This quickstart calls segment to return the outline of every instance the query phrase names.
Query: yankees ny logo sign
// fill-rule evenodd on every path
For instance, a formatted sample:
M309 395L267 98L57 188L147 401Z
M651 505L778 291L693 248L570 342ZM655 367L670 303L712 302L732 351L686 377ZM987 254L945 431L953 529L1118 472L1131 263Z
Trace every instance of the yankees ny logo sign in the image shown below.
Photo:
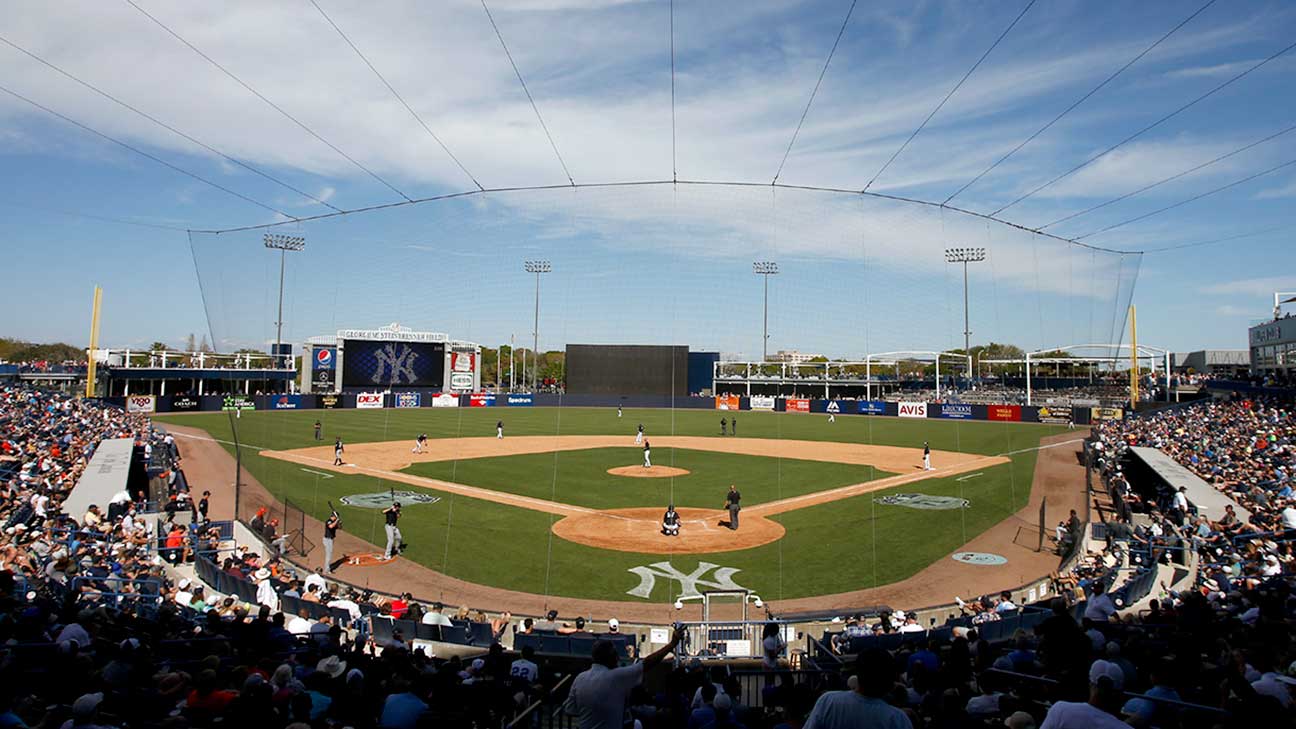
M680 598L700 597L699 587L715 590L746 590L731 579L741 569L723 567L707 562L700 562L691 574L685 574L668 562L658 562L647 566L640 566L627 570L640 578L640 584L626 593L644 599L649 599L658 577L680 582ZM701 579L711 570L715 570L714 580Z
M401 384L403 376L406 384L413 384L417 379L413 369L413 365L418 356L408 345L400 345L399 355L397 351L397 344L387 344L374 354L377 364L372 380L376 384ZM390 372L390 378L384 379L384 372Z

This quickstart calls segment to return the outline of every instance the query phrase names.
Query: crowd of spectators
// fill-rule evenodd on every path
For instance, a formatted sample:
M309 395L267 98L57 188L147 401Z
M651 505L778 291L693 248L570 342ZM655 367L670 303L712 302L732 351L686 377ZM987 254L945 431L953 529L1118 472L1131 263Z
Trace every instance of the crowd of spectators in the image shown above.
M764 670L751 682L732 666L668 660L675 643L629 664L597 641L592 664L559 667L527 648L517 655L499 644L513 622L507 613L490 622L491 643L468 657L431 657L398 632L378 638L369 626L388 617L428 625L487 620L479 611L418 604L409 594L387 599L294 567L281 538L234 546L207 519L206 499L167 493L167 507L142 516L148 493L133 494L75 516L59 508L103 437L134 437L143 449L179 450L143 418L52 393L7 386L0 396L0 727L175 727L233 725L277 728L501 726L534 700L545 704L526 725L554 712L571 716L571 726L641 726L645 729L905 727L1139 727L1290 726L1296 663L1290 632L1293 613L1291 537L1296 536L1296 510L1289 473L1296 464L1296 419L1289 405L1264 401L1213 403L1097 427L1102 469L1121 493L1127 515L1145 531L1116 532L1107 551L1081 556L1053 582L1060 594L1030 626L993 643L984 639L990 624L1027 612L1008 593L961 601L966 623L946 634L928 633L913 614L890 613L877 621L851 620L846 630L897 637L890 650L873 647L815 671L792 673L778 665L782 642L777 625L766 631ZM1252 512L1250 521L1225 517L1203 524L1175 494L1141 495L1117 468L1128 445L1158 446ZM1204 576L1192 589L1166 590L1147 609L1121 611L1104 589L1119 566L1139 559L1155 565L1173 538L1182 539L1204 555ZM255 585L255 600L221 593L174 570L198 558L213 558L225 576ZM520 630L584 631L550 616ZM285 605L317 602L333 610L330 616ZM171 491L188 487L184 479L162 476Z

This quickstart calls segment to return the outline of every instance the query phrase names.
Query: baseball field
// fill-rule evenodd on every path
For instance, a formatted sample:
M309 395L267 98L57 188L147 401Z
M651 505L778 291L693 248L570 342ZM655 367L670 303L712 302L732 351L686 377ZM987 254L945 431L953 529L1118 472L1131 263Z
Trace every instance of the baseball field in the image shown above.
M1024 508L1030 497L1041 440L1067 431L1065 426L856 416L760 412L738 412L738 435L720 433L719 420L736 414L707 410L630 410L563 408L410 409L247 412L236 420L223 413L156 416L156 420L203 431L230 455L238 444L247 474L278 500L287 499L316 519L327 517L330 501L342 515L345 533L383 548L382 509L395 493L406 493L401 528L408 546L402 557L456 581L544 596L669 604L683 592L734 585L754 591L771 601L855 591L905 580ZM680 510L684 528L677 539L659 534L660 516L670 502ZM731 483L743 494L738 530L726 528L725 494ZM390 566L341 565L339 577L355 582ZM653 469L646 469L634 434L641 423L652 446ZM345 443L344 466L333 466L334 437ZM932 448L932 471L921 467L924 441ZM411 452L420 432L431 439L424 453ZM312 565L322 559L318 548L305 559ZM312 430L317 418L323 427L320 441ZM496 439L496 423L503 420L504 438Z

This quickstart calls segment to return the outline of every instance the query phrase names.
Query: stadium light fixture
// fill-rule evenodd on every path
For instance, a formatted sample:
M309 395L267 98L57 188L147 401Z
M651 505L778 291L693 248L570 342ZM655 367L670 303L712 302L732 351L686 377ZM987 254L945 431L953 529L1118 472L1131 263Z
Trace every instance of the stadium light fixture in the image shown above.
M281 267L279 281L278 314L276 324L276 346L274 352L274 362L280 363L282 343L282 318L284 278L287 251L299 252L305 249L305 238L301 236L295 236L266 233L263 238L264 246L269 249L278 249L281 254Z
M762 362L768 361L768 283L770 275L775 275L779 273L778 263L773 261L757 261L752 264L754 274L763 276L764 284L764 307L762 349Z
M547 260L525 260L524 265L524 270L529 273L534 273L536 277L535 296L535 308L533 334L533 370L532 374L533 378L532 392L535 392L538 384L538 315L539 307L540 275L551 272L552 270L551 262ZM525 352L522 365L525 369Z
M981 262L986 259L986 249L982 247L958 247L945 249L946 263L961 263L963 267L963 280L965 312L965 349L964 353L967 358L967 374L970 380L972 377L972 356L970 350L970 328L968 282L968 271L967 267L969 263Z

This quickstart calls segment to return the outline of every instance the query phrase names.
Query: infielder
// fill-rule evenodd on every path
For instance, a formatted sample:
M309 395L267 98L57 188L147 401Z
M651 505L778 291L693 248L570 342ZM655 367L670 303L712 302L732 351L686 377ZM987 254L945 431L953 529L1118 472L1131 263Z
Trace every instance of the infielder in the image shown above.
M331 515L324 525L324 535L322 541L324 552L324 559L323 568L325 574L332 574L332 564L333 560L334 544L337 532L342 523L340 517L336 511L333 511Z
M335 437L335 443L334 447L335 455L334 466L339 466L343 465L343 459L344 447L340 436Z
M498 420L497 423L497 439L503 439L503 428L504 428L502 420Z
M387 540L384 556L384 561L390 561L395 554L399 553L399 546L404 539L397 525L400 514L401 506L400 502L393 502L392 506L384 510L385 524L385 531Z
M620 418L622 417L622 406L618 404L617 413L617 417Z
M663 517L662 526L662 534L668 536L678 536L680 531L680 518L672 503L666 511Z
M928 471L933 470L931 463L931 451L928 442L924 441L923 462L923 468Z
M643 443L644 439L644 427L641 422L638 427L635 443L637 445Z
M427 440L428 440L426 433L422 433L417 437L415 445L412 450L412 453L420 454L424 452Z
M643 442L644 468L651 468L650 453L650 443L645 439Z

